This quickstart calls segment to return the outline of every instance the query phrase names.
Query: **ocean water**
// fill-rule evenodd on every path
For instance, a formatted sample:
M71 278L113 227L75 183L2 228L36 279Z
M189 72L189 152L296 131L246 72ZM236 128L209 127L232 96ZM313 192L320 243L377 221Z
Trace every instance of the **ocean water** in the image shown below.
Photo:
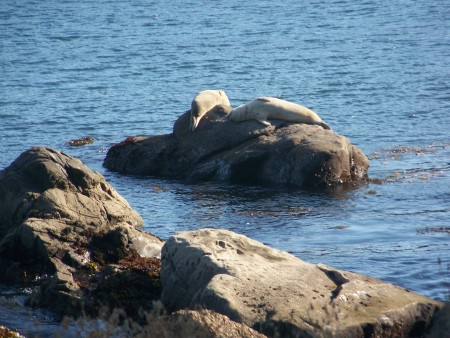
M81 159L86 165L102 174L144 219L146 230L165 239L179 231L209 227L230 229L313 263L319 262L380 278L438 300L448 300L450 296L450 16L450 7L447 0L339 1L247 1L227 0L183 1L105 0L63 1L1 0L0 5L0 169L5 168L24 151L33 146L46 145ZM234 106L260 96L274 96L299 103L313 109L338 133L346 136L372 160L369 174L374 180L352 191L323 193L205 183L192 185L156 178L127 177L108 171L101 166L108 148L128 136L169 134L177 117L190 108L191 99L199 91L212 88L225 90ZM44 335L56 328L50 314L24 308L21 301L29 290L0 286L0 324ZM95 137L95 143L81 147L70 147L66 142L86 136Z

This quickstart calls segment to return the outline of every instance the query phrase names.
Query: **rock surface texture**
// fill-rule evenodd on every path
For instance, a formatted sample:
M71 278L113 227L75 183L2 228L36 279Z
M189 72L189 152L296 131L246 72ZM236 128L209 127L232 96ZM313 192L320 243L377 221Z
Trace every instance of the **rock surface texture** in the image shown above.
M225 315L235 321L243 323L269 336L277 337L419 337L429 328L434 314L443 304L407 290L376 279L355 273L338 270L322 264L309 264L285 252L270 248L258 242L226 230L205 229L189 232L183 232L171 237L163 247L161 281L163 286L162 301L169 310L202 307Z
M265 338L266 336L261 334L245 325L231 320L225 316L210 310L201 310L197 311L187 310L181 310L172 314L166 322L164 326L164 331L157 337L162 337L163 335L175 338L193 337L218 338ZM149 324L149 333L154 335L154 327Z
M300 187L304 188L329 186L354 183L366 178L369 164L366 156L346 138L319 126L303 124L295 124L277 120L271 120L272 126L265 126L254 120L236 123L228 120L226 114L219 109L213 109L204 116L194 133L189 130L189 111L180 116L174 126L172 134L149 137L131 137L111 148L104 161L104 166L111 170L126 174L156 176L180 179L192 182L206 180L227 181L237 183Z
M141 218L129 205L105 180L101 175L90 170L79 160L45 147L35 147L25 152L0 174L0 281L16 283L33 283L36 279L42 282L39 295L34 298L38 305L44 305L56 308L63 313L71 308L71 304L85 297L91 299L98 291L92 286L105 284L115 276L121 275L121 267L116 264L126 258L148 258L158 256L163 243L160 239L138 229L143 223ZM106 271L101 277L95 274L101 270ZM135 280L140 278L128 276L129 280ZM110 292L106 298L113 296ZM97 277L96 283L91 282Z

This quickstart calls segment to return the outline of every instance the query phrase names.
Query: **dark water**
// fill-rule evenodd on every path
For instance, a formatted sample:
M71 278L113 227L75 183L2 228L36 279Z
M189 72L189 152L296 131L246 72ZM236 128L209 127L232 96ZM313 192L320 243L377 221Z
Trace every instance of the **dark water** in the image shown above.
M177 231L209 227L230 229L293 254L309 262L320 262L387 280L435 299L446 300L450 293L450 24L450 6L447 0L421 1L228 1L23 1L1 0L0 5L0 168L4 168L31 146L46 145L80 158L89 167L102 173L145 219L145 229L165 239ZM224 88L234 106L263 95L280 97L311 107L337 132L346 136L371 158L370 176L381 180L353 191L325 194L212 184L189 185L158 179L125 177L106 171L101 165L108 148L128 136L170 133L176 117L188 109L194 93L207 88ZM47 313L27 313L20 305L24 290L3 287L0 291L0 323L27 332L37 332L29 318L41 321L41 330L53 330ZM67 141L89 135L96 139L94 144L79 148L66 146Z

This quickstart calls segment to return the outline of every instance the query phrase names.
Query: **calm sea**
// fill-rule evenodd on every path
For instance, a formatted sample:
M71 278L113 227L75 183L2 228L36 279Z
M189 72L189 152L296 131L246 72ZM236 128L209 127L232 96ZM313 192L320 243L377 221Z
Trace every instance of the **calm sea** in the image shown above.
M98 0L94 1L22 0L0 0L0 169L5 168L24 151L35 145L46 145L80 158L86 165L102 174L145 220L145 229L163 238L179 231L208 227L229 229L291 253L309 262L319 262L380 278L436 299L445 300L450 297L450 10L448 0L334 1L266 0L190 1ZM353 191L328 194L211 184L188 185L163 179L126 177L106 171L101 165L109 147L128 136L170 133L176 118L189 108L195 92L210 88L226 90L233 106L263 95L280 97L312 108L337 132L346 136L371 158L370 177L381 179ZM29 311L21 305L26 290L0 286L0 323L27 332L49 333L55 325L50 313ZM66 146L68 140L93 136L96 143L78 148Z

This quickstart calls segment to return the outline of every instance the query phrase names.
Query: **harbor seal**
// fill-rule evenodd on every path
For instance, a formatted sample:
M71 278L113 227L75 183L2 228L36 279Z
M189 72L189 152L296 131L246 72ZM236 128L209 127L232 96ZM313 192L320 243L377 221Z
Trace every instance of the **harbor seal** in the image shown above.
M236 122L254 119L265 125L270 126L271 124L266 119L275 119L284 120L289 122L310 124L322 126L325 129L332 130L315 112L305 107L295 103L271 97L259 97L247 103L232 109L229 115L229 119Z
M191 104L190 127L188 128L192 131L195 131L202 117L210 110L215 106L221 104L230 106L230 102L226 94L223 90L205 90L198 93L194 98Z

